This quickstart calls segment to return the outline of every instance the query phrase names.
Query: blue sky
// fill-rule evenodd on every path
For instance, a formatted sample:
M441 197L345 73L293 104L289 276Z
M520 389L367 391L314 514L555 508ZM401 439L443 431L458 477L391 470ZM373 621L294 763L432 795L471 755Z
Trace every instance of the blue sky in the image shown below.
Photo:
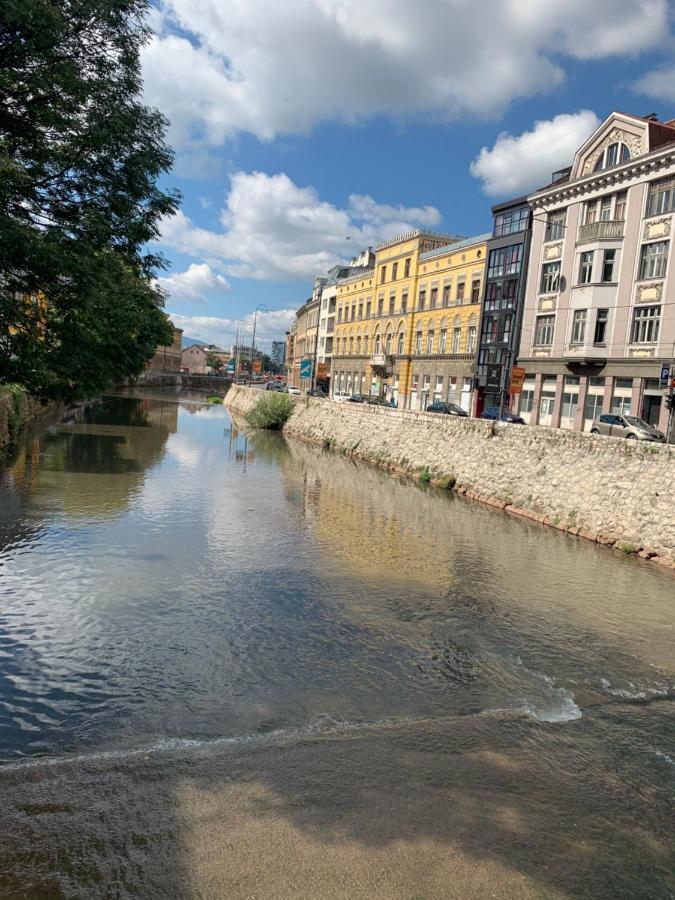
M271 312L258 315L257 342L281 339L295 309L311 292L311 276L379 241L414 226L468 236L490 229L490 204L545 184L553 170L571 162L572 154L602 118L615 109L642 114L654 111L664 120L675 117L675 65L671 34L673 10L667 0L607 0L599 5L575 0L381 0L165 0L153 8L150 19L156 35L142 53L146 100L164 111L172 123L169 138L177 153L175 169L165 180L185 195L181 214L163 223L160 247L171 264L159 281L167 294L167 311L191 338L231 344L238 319L249 329L255 305L265 304Z

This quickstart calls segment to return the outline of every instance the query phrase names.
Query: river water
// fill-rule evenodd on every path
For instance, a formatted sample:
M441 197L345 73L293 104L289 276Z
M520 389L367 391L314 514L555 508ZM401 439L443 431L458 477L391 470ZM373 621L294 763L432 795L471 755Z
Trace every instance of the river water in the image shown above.
M434 489L398 480L334 454L267 433L247 434L222 406L208 406L196 395L143 393L112 397L29 434L0 478L0 897L140 897L663 898L675 896L672 802L675 770L675 578L660 568Z

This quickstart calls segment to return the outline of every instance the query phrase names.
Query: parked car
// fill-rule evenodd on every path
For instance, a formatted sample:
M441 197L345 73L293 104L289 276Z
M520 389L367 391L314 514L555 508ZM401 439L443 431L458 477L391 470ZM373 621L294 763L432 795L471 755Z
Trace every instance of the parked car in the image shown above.
M357 403L362 403L366 402L367 398L363 395L358 394L354 394L347 398L348 402Z
M285 385L277 382L270 381L266 385L265 389L269 391L285 392Z
M505 409L500 414L500 410L498 406L494 406L490 407L487 407L480 416L481 419L496 420L510 423L521 424L525 424L525 420L521 417Z
M390 402L383 397L377 396L366 396L364 402L370 405L377 405L381 406L390 407Z
M593 421L591 433L626 438L632 440L640 440L665 443L666 437L659 429L637 417L612 414L604 414Z
M465 417L468 417L468 413L458 405L452 402L434 401L425 408L427 412Z
M332 398L335 401L340 402L344 402L349 400L351 396L348 392L342 391L334 391Z
M307 391L307 396L318 398L327 398L327 393L321 389L316 388Z
M301 396L301 391L299 388L292 386L287 387L287 392L291 395L297 396Z

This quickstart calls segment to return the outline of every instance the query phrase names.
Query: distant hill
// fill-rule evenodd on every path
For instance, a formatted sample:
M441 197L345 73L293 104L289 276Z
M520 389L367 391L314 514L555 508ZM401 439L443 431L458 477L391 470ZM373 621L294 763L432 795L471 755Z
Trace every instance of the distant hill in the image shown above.
M185 348L196 344L201 345L206 345L207 342L190 337L183 334L182 339L182 348L185 349Z

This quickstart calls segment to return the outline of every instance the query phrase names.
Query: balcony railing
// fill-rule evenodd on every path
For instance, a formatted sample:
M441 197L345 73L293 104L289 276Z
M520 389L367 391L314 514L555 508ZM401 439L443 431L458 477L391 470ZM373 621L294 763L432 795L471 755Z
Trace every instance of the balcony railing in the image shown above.
M620 239L624 237L625 222L622 220L618 221L601 221L579 226L577 242L579 243L605 239Z
M390 355L385 353L380 352L378 353L373 353L370 358L370 365L373 367L386 367L392 365L392 359Z

